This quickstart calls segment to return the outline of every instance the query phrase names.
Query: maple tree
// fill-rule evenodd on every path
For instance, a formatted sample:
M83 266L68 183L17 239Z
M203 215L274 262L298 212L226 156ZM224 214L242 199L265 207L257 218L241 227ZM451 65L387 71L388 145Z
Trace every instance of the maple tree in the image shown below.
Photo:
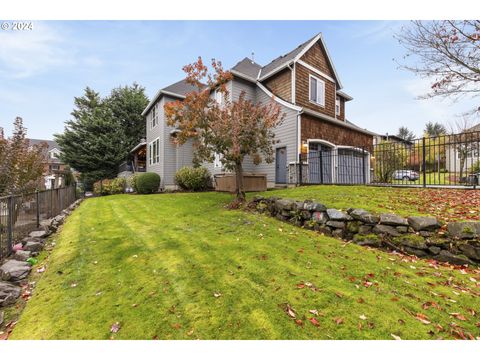
M45 143L30 146L26 136L26 128L24 127L22 118L17 117L14 122L14 128L11 138L0 137L0 194L28 192L35 190L38 186L43 173L47 144Z
M237 201L242 202L246 199L243 184L243 162L246 156L250 156L256 165L264 161L268 163L273 162L273 146L277 141L273 129L283 121L284 116L281 112L279 106L272 101L268 104L254 103L246 98L245 92L241 93L238 99L231 99L227 84L234 78L230 72L224 70L220 61L212 60L210 69L203 62L200 56L197 61L183 67L183 71L187 74L186 81L196 89L187 94L183 102L179 100L167 103L164 108L167 124L171 126L175 126L178 132L174 141L179 144L183 144L190 139L194 139L195 149L195 162L207 161L212 162L215 155L219 156L225 169L234 171L236 175L236 191Z

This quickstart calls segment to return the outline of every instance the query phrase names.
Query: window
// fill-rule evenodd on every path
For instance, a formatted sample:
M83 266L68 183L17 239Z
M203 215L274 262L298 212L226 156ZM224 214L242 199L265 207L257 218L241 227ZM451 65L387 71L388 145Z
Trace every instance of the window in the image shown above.
M160 149L159 139L157 138L149 144L148 154L149 164L150 165L154 164L159 163L159 147Z
M336 115L339 116L341 111L340 103L340 99L338 97L336 100Z
M223 96L222 92L221 92L217 90L215 90L214 97L216 102L220 105L222 104L222 100Z
M310 74L310 79L309 100L323 107L325 104L325 82L311 75Z
M158 112L157 108L158 104L155 104L152 109L152 113L151 115L152 117L151 122L151 126L152 128L156 126L158 123Z
M222 168L223 165L221 159L222 159L222 155L220 154L215 153L214 160L214 168Z

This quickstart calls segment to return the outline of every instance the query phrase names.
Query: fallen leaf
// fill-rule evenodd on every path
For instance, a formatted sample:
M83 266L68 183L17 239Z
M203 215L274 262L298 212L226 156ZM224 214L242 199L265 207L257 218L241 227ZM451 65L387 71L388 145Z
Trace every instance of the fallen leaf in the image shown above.
M467 319L462 314L458 313L448 313L452 316L459 320L466 321Z
M335 319L334 319L337 325L343 324L344 322L345 321L341 318L337 318Z
M177 323L176 323L171 326L176 329L177 329L177 330L181 328L181 324Z
M303 326L303 324L302 320L298 319L296 319L295 322L297 325L302 326Z
M319 327L320 325L320 324L316 318L312 317L313 318L309 318L309 320L314 326Z
M215 298L218 298L222 296L222 294L220 293L215 292L213 295Z
M358 317L362 320L366 320L368 318L363 314Z
M402 339L398 336L392 333L391 336L396 340L400 340Z
M191 330L187 332L188 337L189 336L193 335L194 331L194 329L191 329Z
M415 317L416 317L416 319L422 322L422 323L426 325L432 323L427 319L429 318L425 315L420 313L417 313Z
M318 316L319 314L318 310L314 309L310 310L309 309L309 313L313 314Z
M292 318L296 318L295 310L288 304L286 304L286 310L285 310L290 317Z

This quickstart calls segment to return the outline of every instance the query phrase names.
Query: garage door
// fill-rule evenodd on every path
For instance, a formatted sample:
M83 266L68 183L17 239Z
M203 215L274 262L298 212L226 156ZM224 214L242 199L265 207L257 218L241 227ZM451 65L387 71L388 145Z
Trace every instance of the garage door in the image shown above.
M328 184L333 182L332 165L332 155L333 153L332 148L324 145L315 143L311 143L309 146L308 160L309 176L309 182L312 184Z
M360 150L354 149L343 149L338 149L337 164L337 183L342 184L362 184L366 182L366 157L367 155Z

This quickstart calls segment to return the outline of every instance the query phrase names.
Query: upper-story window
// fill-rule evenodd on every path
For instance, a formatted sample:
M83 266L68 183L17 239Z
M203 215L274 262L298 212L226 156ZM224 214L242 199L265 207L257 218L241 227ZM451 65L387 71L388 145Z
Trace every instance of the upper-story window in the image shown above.
M156 126L158 123L158 114L157 105L159 104L155 104L152 108L152 113L151 126L152 128Z
M325 106L325 82L316 77L312 75L310 75L309 96L309 100L321 106Z
M222 104L222 100L223 96L222 92L218 90L215 90L214 97L216 102L220 105Z
M221 168L223 167L222 160L223 156L221 154L215 153L214 156L214 168Z
M148 155L149 161L149 165L155 164L160 162L159 161L160 157L159 158L159 153L160 147L159 140L158 138L154 140L149 144Z
M338 116L340 115L341 111L340 99L338 98L336 98L336 104L335 109L337 117Z

